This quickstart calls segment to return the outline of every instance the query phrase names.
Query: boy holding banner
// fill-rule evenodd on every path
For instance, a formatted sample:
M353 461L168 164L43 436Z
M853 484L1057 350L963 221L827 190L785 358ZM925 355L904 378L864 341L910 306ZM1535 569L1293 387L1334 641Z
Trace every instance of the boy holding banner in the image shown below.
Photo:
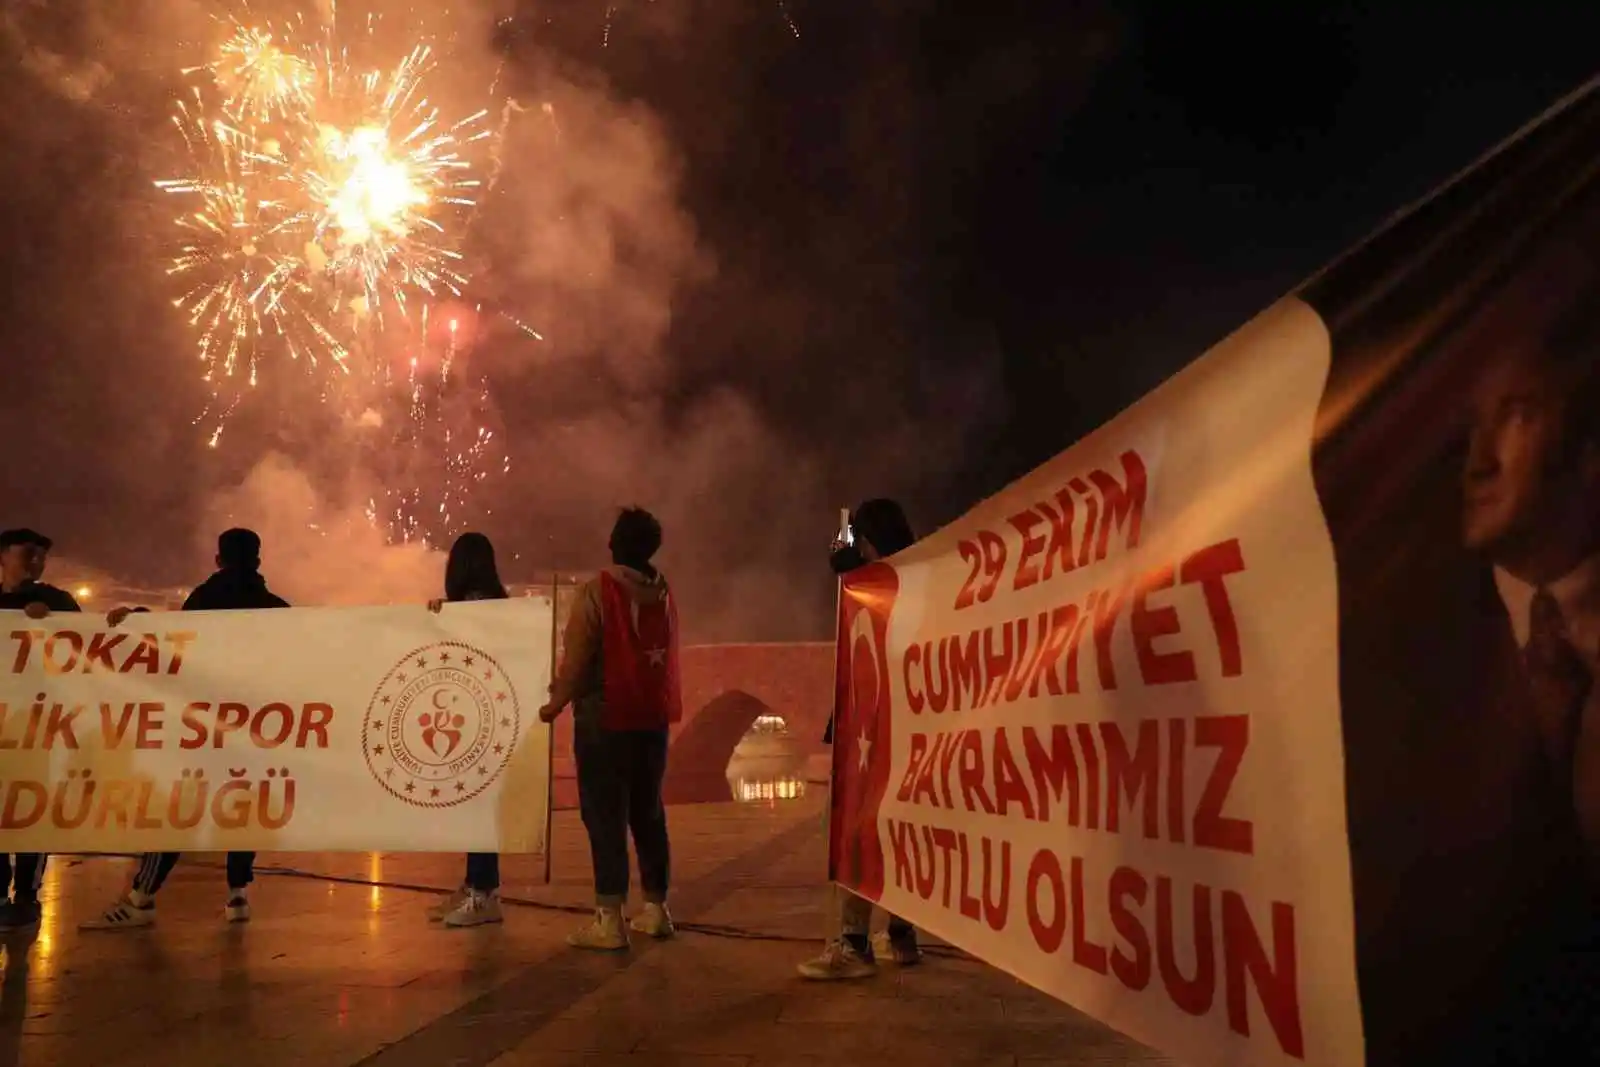
M183 611L239 610L287 608L289 603L270 591L260 571L261 540L258 534L249 529L232 528L219 535L216 562L218 570L192 591L182 606ZM80 929L88 931L110 931L145 927L155 923L155 896L179 860L178 852L148 853L142 856L130 890L98 916L80 923ZM249 921L248 887L253 882L254 852L229 851L226 858L228 893L223 916L230 923ZM107 615L107 626L117 627L133 609L116 608Z

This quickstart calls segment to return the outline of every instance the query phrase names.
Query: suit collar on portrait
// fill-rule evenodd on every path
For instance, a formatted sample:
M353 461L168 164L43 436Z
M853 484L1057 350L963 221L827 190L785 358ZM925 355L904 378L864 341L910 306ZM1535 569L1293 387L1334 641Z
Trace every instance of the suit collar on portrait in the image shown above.
M1594 555L1548 587L1560 607L1574 643L1592 666L1600 656L1600 555ZM1537 587L1518 578L1501 568L1495 567L1494 576L1499 595L1508 612L1518 646L1525 647L1529 639L1531 607Z

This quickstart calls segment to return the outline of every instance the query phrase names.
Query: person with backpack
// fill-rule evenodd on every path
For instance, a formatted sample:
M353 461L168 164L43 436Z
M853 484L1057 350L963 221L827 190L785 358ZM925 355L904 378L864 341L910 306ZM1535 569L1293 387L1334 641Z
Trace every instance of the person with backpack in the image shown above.
M625 913L630 877L627 843L631 831L645 905L631 923L632 931L663 940L676 932L667 905L670 876L670 844L662 794L670 726L682 719L677 612L666 579L651 563L663 540L658 519L640 508L622 510L609 537L612 564L584 586L567 622L562 660L540 719L552 723L569 704L574 708L574 745L581 816L589 837L595 878L596 908L594 920L567 938L572 947L597 951L621 951L630 945Z

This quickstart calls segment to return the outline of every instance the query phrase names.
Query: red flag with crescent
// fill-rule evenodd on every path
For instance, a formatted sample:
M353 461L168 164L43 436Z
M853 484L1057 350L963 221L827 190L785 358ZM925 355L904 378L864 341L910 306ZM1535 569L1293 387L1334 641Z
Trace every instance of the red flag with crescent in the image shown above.
M670 591L651 603L638 601L620 581L603 572L600 579L603 635L602 656L604 703L600 724L607 730L663 730L682 719L677 613Z
M830 825L830 878L869 899L880 899L884 886L885 862L878 826L878 813L888 786L891 763L891 683L887 645L890 615L899 590L899 578L893 566L877 561L853 571L844 578L836 646L835 728L833 738L833 786Z

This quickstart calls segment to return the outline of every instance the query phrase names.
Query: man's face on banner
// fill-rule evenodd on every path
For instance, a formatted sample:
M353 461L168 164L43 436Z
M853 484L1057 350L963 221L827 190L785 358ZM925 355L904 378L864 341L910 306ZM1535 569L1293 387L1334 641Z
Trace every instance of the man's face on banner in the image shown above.
M1576 441L1569 385L1551 362L1530 352L1526 357L1501 360L1481 379L1473 401L1473 422L1464 474L1463 540L1467 547L1484 553L1514 572L1541 570L1540 561L1551 554L1552 542L1567 540L1575 518L1591 508L1600 457L1593 442ZM1526 580L1547 581L1560 575L1524 573Z

